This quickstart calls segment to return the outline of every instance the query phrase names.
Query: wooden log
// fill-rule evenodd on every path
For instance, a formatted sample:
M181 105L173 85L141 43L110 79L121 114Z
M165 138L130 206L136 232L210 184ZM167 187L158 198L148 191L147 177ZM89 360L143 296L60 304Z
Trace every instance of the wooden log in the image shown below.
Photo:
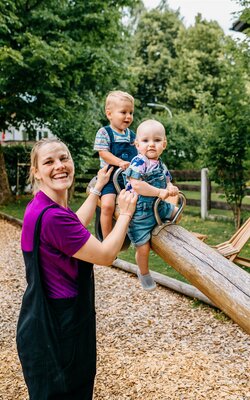
M215 306L219 308L247 332L250 334L250 274L249 274L222 256L218 252L199 240L184 228L178 225L169 225L162 228L158 226L153 231L151 242L152 249L156 253L181 274L193 285L197 288L209 298Z

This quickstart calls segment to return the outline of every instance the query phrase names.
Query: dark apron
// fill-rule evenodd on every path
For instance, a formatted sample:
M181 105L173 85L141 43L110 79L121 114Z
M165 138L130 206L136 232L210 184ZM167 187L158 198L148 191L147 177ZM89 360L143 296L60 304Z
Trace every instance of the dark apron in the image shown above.
M46 297L41 276L41 269L39 265L39 239L42 214L51 206L44 209L37 220L34 237L34 248L32 252L23 252L26 270L27 287L23 297L17 328L17 348L29 394L31 400L92 400L94 381L96 370L96 331L94 297L94 286L93 265L79 260L79 293L77 297L68 299L50 299Z

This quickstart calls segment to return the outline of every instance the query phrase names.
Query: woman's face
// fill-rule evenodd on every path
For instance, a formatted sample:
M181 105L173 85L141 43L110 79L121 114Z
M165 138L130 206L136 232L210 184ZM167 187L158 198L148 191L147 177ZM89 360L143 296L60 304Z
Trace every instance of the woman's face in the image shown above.
M38 150L37 167L34 172L35 178L39 180L39 188L49 194L53 192L61 192L63 193L68 190L71 186L73 182L74 174L74 164L72 159L66 147L62 143L58 143L49 143L45 144Z

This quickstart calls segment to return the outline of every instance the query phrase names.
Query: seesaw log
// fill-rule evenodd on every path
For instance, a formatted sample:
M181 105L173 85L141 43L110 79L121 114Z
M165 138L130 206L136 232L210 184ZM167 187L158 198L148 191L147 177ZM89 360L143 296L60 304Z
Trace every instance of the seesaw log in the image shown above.
M152 250L171 266L181 274L192 284L208 297L213 303L248 333L250 334L250 274L249 274L225 258L216 251L197 238L181 226L173 224L162 228L157 226L154 230L152 235L151 244Z

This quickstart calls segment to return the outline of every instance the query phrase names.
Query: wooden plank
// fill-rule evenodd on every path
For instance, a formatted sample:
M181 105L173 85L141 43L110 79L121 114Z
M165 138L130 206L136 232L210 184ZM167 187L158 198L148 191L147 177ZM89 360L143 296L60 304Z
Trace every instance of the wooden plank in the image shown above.
M151 244L154 251L170 265L186 278L189 282L197 288L233 320L241 326L246 332L250 334L250 275L235 264L225 258L215 250L210 247L179 225L169 225L160 230L157 226L153 232Z
M244 257L238 256L234 259L234 263L237 263L245 267L249 267L250 269L250 259Z

